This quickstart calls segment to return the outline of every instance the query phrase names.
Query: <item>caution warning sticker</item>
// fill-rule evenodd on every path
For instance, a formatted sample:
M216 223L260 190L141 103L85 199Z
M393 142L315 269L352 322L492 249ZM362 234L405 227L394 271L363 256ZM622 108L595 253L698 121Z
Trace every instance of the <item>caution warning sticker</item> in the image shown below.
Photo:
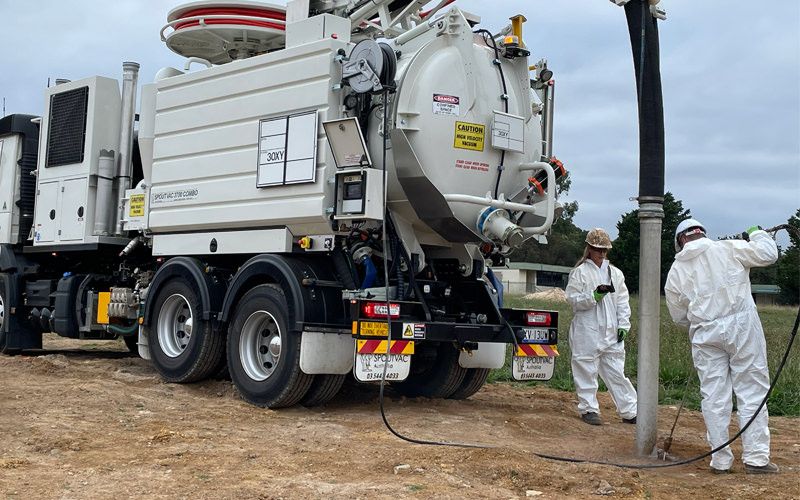
M457 121L455 125L455 129L454 148L478 151L483 151L485 138L485 125Z
M139 217L144 216L145 198L145 194L134 194L130 196L129 217Z

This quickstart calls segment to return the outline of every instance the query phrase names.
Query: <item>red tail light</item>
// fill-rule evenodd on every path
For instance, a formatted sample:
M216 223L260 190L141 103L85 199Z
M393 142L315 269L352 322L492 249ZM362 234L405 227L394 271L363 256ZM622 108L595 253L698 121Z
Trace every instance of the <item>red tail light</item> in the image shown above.
M526 314L526 321L527 325L532 326L550 326L552 321L552 316L549 312L529 311Z
M362 305L362 313L368 318L387 318L387 304L384 302L368 302ZM399 318L400 314L400 304L391 303L389 306L388 315L391 319Z

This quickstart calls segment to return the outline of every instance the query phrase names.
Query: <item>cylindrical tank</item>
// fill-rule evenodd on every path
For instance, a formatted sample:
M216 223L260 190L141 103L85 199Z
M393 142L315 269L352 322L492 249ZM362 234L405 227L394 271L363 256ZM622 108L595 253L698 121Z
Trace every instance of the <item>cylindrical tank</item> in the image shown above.
M97 182L96 200L93 233L95 235L106 236L110 234L110 226L114 211L115 204L113 197L113 180L115 172L115 152L102 149L99 154Z
M519 167L542 160L542 132L539 118L532 113L527 57L507 58L497 55L491 40L480 34L474 34L456 8L457 16L444 16L448 26L437 36L431 32L395 48L402 53L398 61L397 91L391 98L390 117L393 127L387 161L390 183L388 196L391 209L412 222L417 218L446 242L477 243L487 239L478 228L479 216L488 205L447 201L455 195L509 199L526 189L532 172ZM517 117L522 130L521 152L493 147L492 137L496 111ZM370 154L377 168L382 168L382 110L378 107L369 119ZM426 238L424 227L415 222L419 240L435 241L436 237ZM497 124L498 135L503 124Z

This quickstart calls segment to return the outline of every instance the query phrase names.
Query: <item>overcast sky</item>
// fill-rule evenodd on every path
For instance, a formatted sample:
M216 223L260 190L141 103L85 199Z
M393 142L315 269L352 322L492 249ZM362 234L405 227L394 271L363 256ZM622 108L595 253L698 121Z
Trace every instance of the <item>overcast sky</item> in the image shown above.
M800 206L800 0L773 0L764 3L741 0L662 0L669 19L660 26L666 141L666 186L714 236L737 233L754 224L770 226L785 222ZM525 37L534 61L546 56L557 80L554 151L572 173L573 183L568 199L581 203L575 222L583 228L602 226L615 235L620 215L637 207L633 200L638 191L638 141L635 84L630 44L623 10L606 0L457 0L460 7L483 17L483 25L494 32L507 24L508 17L519 12L527 17ZM49 78L77 79L95 74L120 78L122 61L131 60L141 63L140 82L149 82L162 66L182 67L183 59L169 51L158 38L168 11L182 2L174 0L113 0L28 1L0 0L0 97L5 97L5 113L42 114L44 103L41 92Z

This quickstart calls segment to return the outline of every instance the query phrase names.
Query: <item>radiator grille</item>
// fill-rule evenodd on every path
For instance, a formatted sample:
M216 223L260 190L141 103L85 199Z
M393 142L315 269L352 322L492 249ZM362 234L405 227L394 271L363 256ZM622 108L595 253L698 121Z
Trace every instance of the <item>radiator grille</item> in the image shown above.
M51 96L48 134L46 167L51 167L70 164L82 163L84 158L85 136L89 87L82 87Z

